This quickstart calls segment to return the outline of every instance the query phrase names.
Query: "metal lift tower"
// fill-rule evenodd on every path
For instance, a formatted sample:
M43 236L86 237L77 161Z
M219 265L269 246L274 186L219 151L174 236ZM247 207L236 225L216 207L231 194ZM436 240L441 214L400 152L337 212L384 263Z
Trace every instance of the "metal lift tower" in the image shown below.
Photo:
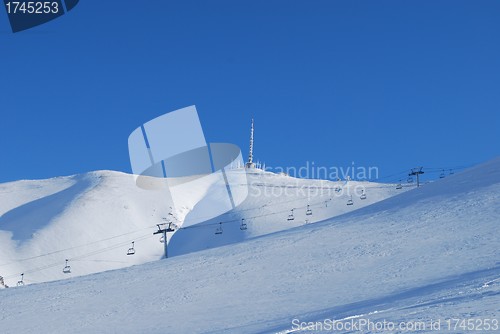
M162 234L162 238L164 243L164 253L165 259L168 258L168 251L167 236L167 232L173 232L176 230L171 226L174 225L170 222L168 222L166 218L162 219L167 222L166 223L158 224L157 223L158 231L154 232L153 235L160 234Z
M411 176L416 176L417 182L417 186L418 188L420 184L419 179L419 175L424 174L423 170L422 172L423 167L416 167L418 168L413 168L408 175Z

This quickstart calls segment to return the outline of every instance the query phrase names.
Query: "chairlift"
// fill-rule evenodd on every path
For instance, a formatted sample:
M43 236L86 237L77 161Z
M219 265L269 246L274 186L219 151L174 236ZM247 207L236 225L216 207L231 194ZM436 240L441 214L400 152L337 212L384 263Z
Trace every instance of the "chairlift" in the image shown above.
M22 273L21 276L21 280L17 282L17 286L24 286L24 273Z
M354 204L352 199L352 195L349 200L348 198L347 205L350 206L348 205L353 205Z
M128 255L133 255L135 254L134 241L132 241L132 246L128 249L127 254Z
M308 216L312 215L312 209L311 211L310 206L308 203L306 213L307 217Z
M309 220L307 219L305 219L305 224L308 224L309 222Z
M453 175L454 173L452 169L449 170L449 175Z
M445 178L445 174L444 169L443 169L439 177L441 178Z
M165 241L163 235L159 238L159 242L161 243L164 243Z
M71 273L71 268L68 264L68 259L64 260L66 261L65 267L63 269L63 273L67 274L70 273Z
M291 212L288 216L287 220L289 221L293 221L294 219L294 215L293 213L294 209L291 209Z
M219 227L216 228L215 234L218 235L222 234L223 232L222 226L222 222L218 223L220 224Z
M245 220L243 217L241 221L240 230L244 231L242 230L247 230L247 223L246 225Z
M413 177L409 176L407 179L408 184L409 183L413 183L414 181L413 182Z
M402 184L400 183L398 183L396 187L397 190L402 189Z
M365 200L367 197L365 192L364 191L363 189L362 192L362 193L360 197L361 200Z

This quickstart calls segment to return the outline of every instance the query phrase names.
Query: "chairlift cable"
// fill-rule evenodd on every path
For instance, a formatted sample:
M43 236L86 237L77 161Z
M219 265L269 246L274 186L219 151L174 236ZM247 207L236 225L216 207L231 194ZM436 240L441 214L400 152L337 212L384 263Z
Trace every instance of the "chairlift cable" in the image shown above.
M76 249L93 245L106 241L114 239L139 232L143 230L150 229L157 226L156 224L144 228L103 239L98 240L85 244L71 247L31 257L21 259L7 263L0 264L0 267L20 262L22 262L73 250ZM67 259L71 261L81 261L86 258L95 255L128 245L132 241L129 240L87 253L86 253ZM221 222L190 226L186 227L181 227L178 229L183 229L200 228L217 225L221 226L227 223L240 222L241 218ZM306 198L295 198L288 201L267 204L267 205L254 208L244 209L238 212L249 211L260 209L269 206L282 205L292 202L304 200ZM458 166L450 168L422 168L429 173L438 173L444 171L455 171L461 169L467 168L467 166ZM259 215L249 216L242 219L246 221L269 216L290 212L290 210L275 211ZM322 199L314 203L302 206L295 206L294 209L298 209L318 206L322 207L325 201L323 196L331 196L331 194L326 193L319 196ZM32 273L59 266L61 262L59 262L28 270L26 270L22 273ZM330 190L335 191L338 187L326 186L309 186L305 189L326 190ZM152 237L149 233L148 234L134 239L134 241L140 241ZM393 185L369 187L371 189L377 189L392 188ZM8 279L21 275L18 273L11 275L3 278ZM385 179L402 173L397 173L386 177L375 179L379 180ZM264 185L267 187L279 187L272 185ZM338 181L324 180L328 182L336 182ZM236 214L233 212L229 212L225 214ZM363 182L372 182L370 181L360 181ZM178 220L173 214L174 219ZM299 185L294 188L300 188ZM345 187L345 184L340 187Z
M64 249L62 249L55 251L31 257L21 259L9 262L9 263L0 264L0 267L8 265L26 261L55 254L69 251L75 249L89 246L106 241L114 239L139 232L143 230L149 230L157 225L153 225L141 229L129 232L99 240L95 241L85 244L71 247Z

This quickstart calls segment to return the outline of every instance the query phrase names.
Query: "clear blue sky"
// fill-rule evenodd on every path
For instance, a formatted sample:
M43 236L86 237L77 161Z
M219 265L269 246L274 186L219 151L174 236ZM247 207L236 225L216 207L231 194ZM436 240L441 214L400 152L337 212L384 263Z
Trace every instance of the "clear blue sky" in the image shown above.
M303 166L307 160L323 166L348 166L353 160L357 165L378 166L383 177L415 166L438 167L468 165L488 160L499 154L500 102L500 1L234 1L124 1L82 0L71 12L49 23L24 32L11 34L5 10L0 7L0 182L22 179L44 178L102 169L130 172L127 144L128 134L140 124L164 113L193 104L197 106L208 142L234 142L247 154L249 123L253 115L256 123L255 157L273 166Z

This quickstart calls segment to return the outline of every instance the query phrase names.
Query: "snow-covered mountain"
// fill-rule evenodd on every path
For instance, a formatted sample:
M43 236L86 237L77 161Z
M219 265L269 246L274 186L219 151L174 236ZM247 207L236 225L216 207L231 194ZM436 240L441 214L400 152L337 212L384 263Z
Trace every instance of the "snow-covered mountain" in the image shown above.
M58 333L70 331L76 333L179 333L239 333L298 332L302 323L336 320L342 323L365 319L373 322L385 320L400 324L420 321L428 326L440 318L441 331L446 329L446 319L491 319L500 319L500 231L498 227L500 188L500 158L480 166L337 217L313 224L307 224L233 244L178 256L133 267L65 280L0 291L0 332L5 333Z
M132 175L110 171L99 171L80 175L33 181L20 181L0 184L0 274L10 286L16 285L24 272L23 282L27 284L61 279L130 266L160 259L163 253L163 246L158 242L159 237L152 234L164 217L169 217L170 207L164 188L156 187L151 190L144 190L136 186ZM179 230L169 238L169 254L173 256L232 243L305 224L306 220L311 223L351 211L410 189L396 190L394 185L365 182L335 182L299 179L254 169L248 176L249 195L243 204L235 210L209 221ZM185 206L178 208L175 216L182 217L197 213L196 202L192 201L193 196L186 196ZM62 271L66 258L72 272L65 275ZM213 234L222 221L224 233L219 235ZM135 256L125 255L131 246L134 241ZM240 230L241 218L245 218L246 230ZM353 205L346 206L350 193L353 197ZM295 208L293 221L287 219L291 210ZM366 190L366 199L360 199L361 189ZM309 204L311 215L305 215ZM183 226L183 221L174 221L179 226Z

